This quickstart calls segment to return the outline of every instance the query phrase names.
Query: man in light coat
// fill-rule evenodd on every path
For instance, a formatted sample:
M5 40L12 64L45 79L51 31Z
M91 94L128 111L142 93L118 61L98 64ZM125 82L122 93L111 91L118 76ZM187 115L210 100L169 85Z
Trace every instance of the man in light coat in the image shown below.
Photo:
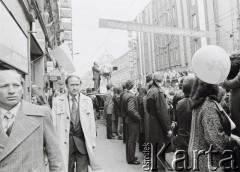
M69 93L60 96L56 98L53 104L52 113L54 123L57 133L60 138L60 142L62 154L64 160L64 164L67 172L73 172L75 167L77 172L83 172L88 171L88 165L90 165L93 171L99 169L94 158L94 150L96 146L96 128L94 116L92 100L88 97L80 93L80 89L81 81L79 77L74 75L69 75L66 79L65 83ZM76 162L76 167L74 166Z
M113 97L113 93L112 88L113 90L113 85L110 83L108 83L106 87L107 89L105 102L104 100L104 117L106 117L107 133L107 139L115 139L115 137L113 135L112 123L113 107L113 103L112 99Z
M1 70L0 73L0 172L25 172L29 171L44 172L46 169L44 158L46 153L49 164L49 170L52 172L64 172L63 163L58 138L54 130L54 127L50 118L51 114L48 107L34 105L22 100L23 92L23 80L21 75L14 70Z

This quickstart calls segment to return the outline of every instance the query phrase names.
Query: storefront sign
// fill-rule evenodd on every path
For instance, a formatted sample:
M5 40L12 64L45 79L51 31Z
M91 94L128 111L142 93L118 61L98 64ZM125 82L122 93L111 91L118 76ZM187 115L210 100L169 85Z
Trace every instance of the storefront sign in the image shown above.
M57 81L58 80L58 76L50 76L49 80L52 81Z
M47 67L47 73L48 73L54 70L54 65L52 61L48 61L46 65Z

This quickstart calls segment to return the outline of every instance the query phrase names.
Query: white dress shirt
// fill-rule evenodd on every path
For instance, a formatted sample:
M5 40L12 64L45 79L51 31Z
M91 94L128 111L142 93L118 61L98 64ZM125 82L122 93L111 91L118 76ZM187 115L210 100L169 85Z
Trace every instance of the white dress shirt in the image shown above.
M8 128L6 128L4 127L6 124L6 122L8 127L12 125L13 124L17 114L21 105L21 100L16 106L9 110L4 109L0 107L0 111L2 123L2 125L4 129L5 133L6 132ZM12 114L13 116L12 118L7 120L8 119L4 118L6 113L8 113L8 112Z

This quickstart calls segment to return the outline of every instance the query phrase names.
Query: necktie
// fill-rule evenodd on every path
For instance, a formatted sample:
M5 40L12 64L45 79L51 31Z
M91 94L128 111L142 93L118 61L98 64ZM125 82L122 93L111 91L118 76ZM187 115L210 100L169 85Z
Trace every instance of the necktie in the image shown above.
M12 124L13 122L11 119L13 118L13 114L9 111L7 111L4 116L2 123L4 131L6 132Z
M78 106L77 103L77 99L74 97L72 99L72 103L71 116L71 120L75 126L76 123L77 115Z

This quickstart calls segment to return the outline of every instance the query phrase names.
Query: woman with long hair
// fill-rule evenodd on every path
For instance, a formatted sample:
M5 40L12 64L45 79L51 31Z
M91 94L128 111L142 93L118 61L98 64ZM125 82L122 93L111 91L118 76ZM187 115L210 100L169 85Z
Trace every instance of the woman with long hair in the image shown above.
M231 121L223 112L220 105L218 103L218 94L219 86L215 84L209 84L197 78L194 82L191 95L192 103L192 120L190 138L189 147L188 152L189 150L190 161L192 166L192 170L204 172L214 170L215 168L221 171L219 167L219 163L224 157L222 153L225 150L232 150L235 142L240 143L240 137L231 134ZM218 152L211 155L209 151L214 152L212 151ZM195 166L197 162L200 166ZM220 163L220 165L227 165Z

